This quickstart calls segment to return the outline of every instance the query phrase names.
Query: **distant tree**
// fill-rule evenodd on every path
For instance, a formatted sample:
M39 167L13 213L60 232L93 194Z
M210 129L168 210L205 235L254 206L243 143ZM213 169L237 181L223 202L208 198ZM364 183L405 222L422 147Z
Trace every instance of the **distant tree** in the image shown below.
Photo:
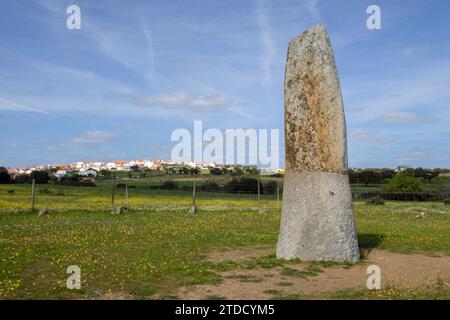
M369 185L367 184L380 183L382 182L382 175L378 172L374 170L366 169L361 171L357 174L358 176L358 178L357 179L367 187Z
M241 166L235 166L233 170L233 173L232 174L236 176L240 176L244 174L244 171Z
M101 171L100 169L99 175L104 177L109 178L111 176L111 172L110 170L102 169Z
M134 165L130 167L131 170L135 172L138 171L139 171L139 166L138 165Z
M245 171L252 175L257 175L261 172L260 171L257 167L253 166L247 166L246 168L245 166Z
M209 170L211 175L221 175L223 173L222 169L218 168L210 168Z
M29 183L31 182L30 175L26 174L19 174L21 175L16 175L15 178L15 182L18 183Z
M2 167L0 167L0 184L8 184L12 182L11 176L9 174L6 168Z
M212 192L216 192L220 190L220 186L214 181L207 181L199 185L199 190L204 191Z
M421 178L425 178L426 172L427 171L420 167L413 169L413 173L414 177Z
M190 169L186 166L182 166L178 169L178 173L180 174L184 174L185 175L190 173Z
M264 192L268 194L274 194L276 191L278 187L278 183L276 181L272 180L265 183L263 184L264 188Z
M428 183L429 184L431 183L432 179L438 176L439 176L439 171L435 170L426 170L424 175L423 177Z
M393 169L387 168L382 168L380 172L383 179L383 180L392 179L395 175L395 171Z
M370 184L375 184L382 183L386 179L392 178L394 175L394 171L390 169L370 169L354 170L350 169L348 171L350 183L354 184L359 183L363 183L366 187Z
M190 170L190 174L194 175L198 175L200 173L200 169L197 167L191 167Z
M406 172L400 172L395 175L393 179L391 179L389 183L383 187L383 191L388 192L420 192L422 191L420 178L413 177Z
M31 172L30 176L31 180L35 179L35 183L40 184L47 184L50 179L50 177L48 171L41 170L38 170Z
M58 167L53 167L48 169L49 174L51 174L55 173L59 170Z
M258 187L258 181L257 179L249 178L244 178L236 179L238 178L234 178L226 184L224 188L226 192L235 193L250 193L254 194L257 193ZM260 192L264 193L263 186L260 182Z

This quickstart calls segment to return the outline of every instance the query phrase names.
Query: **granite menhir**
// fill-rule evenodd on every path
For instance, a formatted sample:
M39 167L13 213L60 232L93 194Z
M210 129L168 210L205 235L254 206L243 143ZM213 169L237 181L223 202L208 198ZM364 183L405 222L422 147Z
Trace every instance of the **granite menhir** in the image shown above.
M347 153L346 130L343 102L338 75L328 34L322 25L317 25L290 41L288 50L285 74L285 130L286 172L284 180L283 204L279 238L277 248L277 257L287 259L298 258L305 261L315 261L357 262L360 257L352 205L352 198L347 169Z

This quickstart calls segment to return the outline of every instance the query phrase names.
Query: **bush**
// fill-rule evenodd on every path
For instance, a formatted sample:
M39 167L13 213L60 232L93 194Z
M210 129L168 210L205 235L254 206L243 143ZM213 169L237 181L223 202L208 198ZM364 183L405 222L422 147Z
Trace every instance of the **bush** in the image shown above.
M446 205L450 205L450 198L447 198L443 199L444 204Z
M34 179L36 184L47 184L50 179L49 173L46 171L32 171L30 175L30 179L32 180Z
M395 175L386 186L383 187L383 191L388 192L397 192L416 193L422 191L420 178L416 178L409 175L405 172L400 172Z
M15 193L15 190L11 189L6 191L11 194Z
M96 187L95 183L91 181L80 181L78 185L78 186L83 187Z
M239 179L233 178L232 180L228 182L225 186L225 191L231 193L248 193L253 194L257 193L258 189L258 181L257 179L249 178L243 178ZM260 186L260 192L263 193L263 187L261 183Z
M277 190L278 186L278 183L275 181L271 180L264 184L264 193L269 194L275 194Z
M214 181L206 181L206 182L202 184L199 186L199 190L204 191L213 192L217 192L220 190L220 186Z
M161 189L173 190L178 188L178 187L177 183L171 180L167 180L162 183Z
M385 203L385 202L381 197L377 196L378 197L374 197L370 199L366 200L366 204L375 205L384 205Z
M15 178L15 182L18 183L30 183L31 181L30 175L26 174L20 174L22 175L17 175Z
M12 180L6 168L2 167L0 167L0 184L7 184L12 183Z
M223 170L219 168L210 168L209 171L211 175L221 175L223 172Z
M58 181L54 183L57 185L71 186L86 187L96 187L95 183L91 181L83 181L78 178L80 177L74 176L64 176Z
M55 184L59 185L74 186L78 186L80 185L80 181L78 177L76 176L63 176L65 177L61 177L59 181L55 182Z

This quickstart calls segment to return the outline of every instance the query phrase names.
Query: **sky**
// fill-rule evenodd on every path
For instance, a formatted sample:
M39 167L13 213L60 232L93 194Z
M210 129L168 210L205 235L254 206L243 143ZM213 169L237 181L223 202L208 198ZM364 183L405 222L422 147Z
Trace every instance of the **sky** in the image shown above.
M174 143L170 134L177 128L193 129L194 120L202 120L204 129L215 128L224 131L228 128L279 129L283 139L283 82L288 42L317 23L323 24L329 32L341 83L347 127L349 167L395 167L402 165L429 167L450 167L450 5L450 1L306 0L209 0L171 1L117 0L4 0L0 17L0 166L16 167L42 164L121 159L168 159ZM381 8L381 30L368 30L366 8L373 3ZM81 30L71 30L66 27L67 7L74 4L81 8ZM279 156L284 157L283 140Z

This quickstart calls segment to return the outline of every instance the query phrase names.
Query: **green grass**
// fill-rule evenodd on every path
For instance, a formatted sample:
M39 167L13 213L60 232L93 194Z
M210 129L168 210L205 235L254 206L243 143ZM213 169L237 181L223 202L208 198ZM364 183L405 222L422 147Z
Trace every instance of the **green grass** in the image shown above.
M282 268L284 269L280 272L282 276L301 277L312 277L318 275L318 272L314 271L304 270L300 270L289 268Z
M29 211L30 185L0 185L0 298L22 299L29 298L84 298L101 297L105 294L112 293L144 299L155 297L173 297L178 286L208 283L217 283L222 280L218 273L225 270L280 267L289 268L289 262L277 259L273 254L263 257L236 262L232 261L216 263L206 262L204 258L210 251L248 245L271 245L275 246L279 230L280 204L272 198L263 198L263 203L271 209L263 214L256 212L257 202L254 196L239 196L219 194L200 194L196 202L200 209L194 216L186 213L190 203L190 194L186 192L167 192L136 188L130 190L130 211L122 215L110 215L109 187L87 188L44 186L47 190L37 194L36 208L48 207L51 215L40 217ZM355 210L360 246L373 247L402 252L450 253L450 207L439 203L387 202L385 206L372 206L355 201ZM82 290L66 290L67 267L73 264L81 268ZM317 273L330 264L324 262L310 265L306 273ZM117 203L123 205L123 190L118 190ZM415 218L422 210L428 214L423 219Z

